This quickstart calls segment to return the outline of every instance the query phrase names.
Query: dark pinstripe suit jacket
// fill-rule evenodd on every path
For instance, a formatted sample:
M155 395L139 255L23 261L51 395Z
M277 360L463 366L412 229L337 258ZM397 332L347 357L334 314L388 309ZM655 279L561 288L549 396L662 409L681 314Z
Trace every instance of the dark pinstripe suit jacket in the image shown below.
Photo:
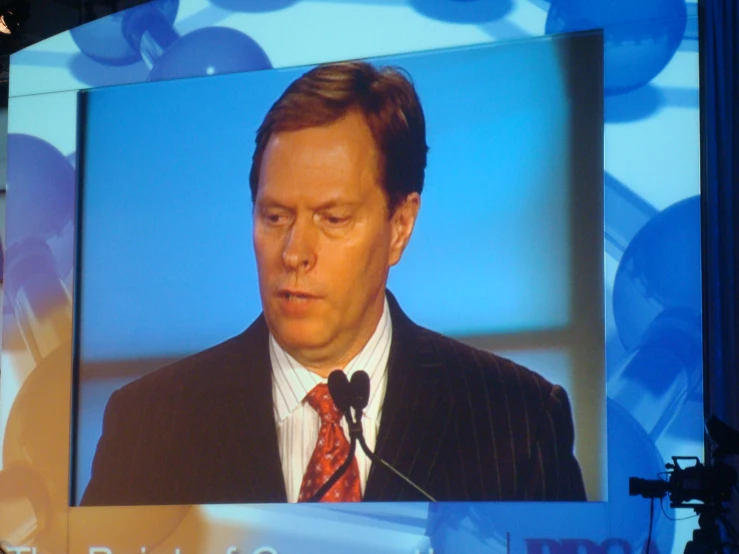
M566 392L532 372L505 359L472 348L413 324L389 294L393 333L388 369L388 380L377 444L377 453L439 500L585 500L585 494L579 465L573 455L573 426ZM97 448L90 482L83 496L82 505L121 505L285 502L286 494L279 456L272 397L271 367L268 350L268 329L261 315L243 334L135 381L113 394L106 409L103 434ZM363 498L368 501L416 501L425 499L383 467L372 467Z

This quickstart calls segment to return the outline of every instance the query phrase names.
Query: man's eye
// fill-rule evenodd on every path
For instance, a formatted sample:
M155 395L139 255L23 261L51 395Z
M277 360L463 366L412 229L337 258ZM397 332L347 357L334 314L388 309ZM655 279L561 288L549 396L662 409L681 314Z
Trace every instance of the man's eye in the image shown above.
M264 213L263 218L267 224L273 225L277 225L284 224L287 220L287 216L282 213Z
M331 226L340 226L345 224L349 222L349 217L329 214L323 214L323 221Z

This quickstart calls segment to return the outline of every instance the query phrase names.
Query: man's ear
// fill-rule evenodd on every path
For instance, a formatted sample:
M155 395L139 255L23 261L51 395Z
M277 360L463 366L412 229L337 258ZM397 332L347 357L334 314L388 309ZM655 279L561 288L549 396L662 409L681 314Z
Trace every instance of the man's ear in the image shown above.
M411 237L420 207L421 200L419 193L414 192L405 197L401 204L397 206L391 217L392 232L389 256L389 266L397 264L401 257Z

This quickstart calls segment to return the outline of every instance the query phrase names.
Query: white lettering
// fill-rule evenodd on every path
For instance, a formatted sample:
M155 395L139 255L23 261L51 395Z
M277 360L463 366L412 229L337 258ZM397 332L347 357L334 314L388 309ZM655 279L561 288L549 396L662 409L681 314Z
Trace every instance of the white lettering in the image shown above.
M231 546L226 550L226 554L238 554L238 548L235 546Z
M88 554L112 554L112 552L109 548L100 546L93 546L88 549Z
M270 547L261 547L259 548L252 553L254 554L278 554L277 551Z
M5 550L10 554L22 554L26 553L31 554L33 548L29 547L23 547L17 546L19 547L6 547Z

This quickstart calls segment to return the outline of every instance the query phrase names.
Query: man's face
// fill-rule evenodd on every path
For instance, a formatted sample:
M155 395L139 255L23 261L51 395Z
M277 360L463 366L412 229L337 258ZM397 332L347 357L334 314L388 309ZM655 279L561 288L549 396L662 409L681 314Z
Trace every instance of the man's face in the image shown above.
M279 344L302 364L321 373L342 367L358 353L373 333L383 311L385 286L390 266L398 262L410 237L420 203L419 195L414 193L390 217L386 197L379 179L376 145L362 115L353 112L330 125L278 133L272 136L262 158L258 191L254 208L253 240L258 268L261 299L268 327Z

